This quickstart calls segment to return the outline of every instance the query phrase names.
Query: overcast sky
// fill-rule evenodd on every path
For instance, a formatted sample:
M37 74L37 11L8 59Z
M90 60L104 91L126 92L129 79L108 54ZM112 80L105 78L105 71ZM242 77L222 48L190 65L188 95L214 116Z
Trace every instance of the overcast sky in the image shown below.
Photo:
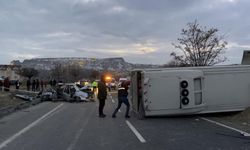
M219 29L219 34L226 34L225 39L229 43L225 54L228 58L227 64L241 63L242 54L244 49L250 49L250 1L248 0L49 0L0 0L0 64L8 64L12 60L20 60L33 58L54 57L92 57L96 58L119 57L123 57L126 61L134 63L164 64L170 60L169 54L175 50L171 43L176 43L182 28L185 28L188 22L193 22L196 18L199 24L209 27L214 27Z

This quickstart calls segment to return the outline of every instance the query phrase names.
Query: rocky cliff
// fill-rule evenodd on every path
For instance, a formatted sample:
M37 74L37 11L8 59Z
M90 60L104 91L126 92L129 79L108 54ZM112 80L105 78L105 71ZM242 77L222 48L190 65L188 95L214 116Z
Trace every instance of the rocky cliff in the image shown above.
M56 66L54 65L61 64L63 65L68 64L79 64L82 68L89 69L99 70L120 71L127 71L131 70L135 68L156 68L159 66L155 65L135 64L129 63L125 61L122 57L114 58L105 58L101 59L95 58L81 58L73 57L70 57L66 58L43 58L27 59L22 62L15 60L11 62L14 65L20 65L23 67L32 67L39 70L41 69L44 70L50 70Z

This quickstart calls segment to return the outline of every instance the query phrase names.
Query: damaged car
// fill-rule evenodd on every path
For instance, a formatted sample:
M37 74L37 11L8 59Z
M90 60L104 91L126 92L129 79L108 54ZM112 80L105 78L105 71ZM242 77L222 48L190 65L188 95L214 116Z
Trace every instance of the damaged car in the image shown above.
M82 91L73 83L69 83L62 86L62 91L61 95L64 100L69 101L79 101L77 102L84 101L90 101L90 99L88 99L88 93L86 93Z
M67 84L62 84L58 85L54 88L52 88L49 90L43 92L41 96L41 99L44 100L52 100L50 101L62 100L70 102L86 102L93 101L92 97L89 93L81 91L74 83L65 83Z

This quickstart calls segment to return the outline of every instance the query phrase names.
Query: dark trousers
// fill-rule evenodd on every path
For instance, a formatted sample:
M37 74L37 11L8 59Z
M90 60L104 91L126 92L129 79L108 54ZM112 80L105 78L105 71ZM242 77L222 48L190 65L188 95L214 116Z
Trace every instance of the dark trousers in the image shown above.
M126 112L125 116L129 116L129 113L130 105L128 100L127 97L118 97L118 105L114 112L113 111L113 115L114 117L120 108L123 102L126 106Z
M104 114L103 111L105 104L105 99L99 99L99 115L103 115Z
M35 86L32 85L32 91L35 91Z

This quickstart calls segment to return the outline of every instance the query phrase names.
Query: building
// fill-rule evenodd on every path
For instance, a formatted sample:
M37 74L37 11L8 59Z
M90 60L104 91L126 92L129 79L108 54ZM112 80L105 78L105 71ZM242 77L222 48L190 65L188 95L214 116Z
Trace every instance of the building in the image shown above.
M15 65L0 65L0 77L5 77L3 78L8 77L9 77L9 80L20 80L20 74L19 76L16 72L21 68L21 66Z
M250 50L244 50L241 64L244 65L250 65Z

